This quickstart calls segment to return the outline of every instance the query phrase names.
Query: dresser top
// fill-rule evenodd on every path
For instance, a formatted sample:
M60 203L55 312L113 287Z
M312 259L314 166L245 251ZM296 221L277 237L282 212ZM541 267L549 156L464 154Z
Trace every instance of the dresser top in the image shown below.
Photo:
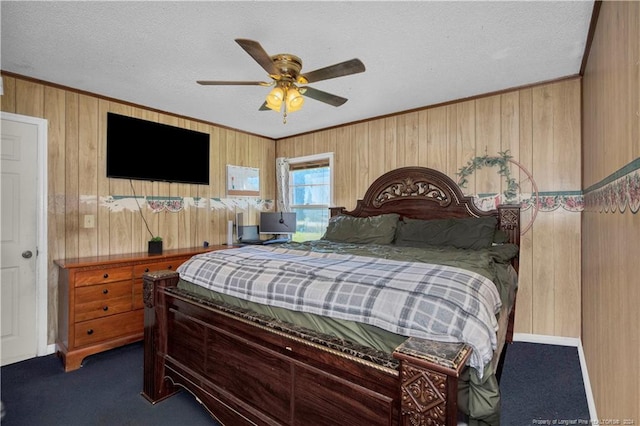
M145 252L107 255L70 258L54 260L55 264L62 268L75 268L92 266L97 265L104 265L131 262L136 263L140 262L145 263L156 261L161 261L177 257L192 256L200 253L231 248L235 248L234 246L220 245L215 245L206 247L196 247L164 250L161 254L149 254Z

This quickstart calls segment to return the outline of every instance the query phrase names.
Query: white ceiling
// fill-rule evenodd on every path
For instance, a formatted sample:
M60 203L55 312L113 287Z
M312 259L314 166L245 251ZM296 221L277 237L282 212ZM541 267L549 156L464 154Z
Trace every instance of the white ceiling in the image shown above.
M265 1L158 1L121 2L105 1L59 2L1 1L1 70L277 139L346 123L578 74L585 49L594 1L576 1L354 1L293 1L287 2ZM290 53L303 59L303 73L357 57L366 65L366 72L317 82L309 86L350 99L337 108L308 98L302 110L290 114L285 125L279 113L258 110L270 88L258 86L200 86L195 80L270 80L263 69L233 39L246 38L258 41L269 54Z

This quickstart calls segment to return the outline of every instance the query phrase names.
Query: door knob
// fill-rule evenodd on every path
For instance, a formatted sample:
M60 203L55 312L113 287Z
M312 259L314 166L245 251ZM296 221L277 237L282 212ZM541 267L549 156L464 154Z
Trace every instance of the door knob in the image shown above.
M22 257L26 259L32 258L33 254L30 250L25 250L27 251L22 252Z

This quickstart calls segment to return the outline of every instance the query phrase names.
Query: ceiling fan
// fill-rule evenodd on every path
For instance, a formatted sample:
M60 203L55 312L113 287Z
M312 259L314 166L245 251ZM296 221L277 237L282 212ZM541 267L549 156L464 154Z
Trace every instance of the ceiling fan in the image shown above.
M258 81L222 81L200 80L196 83L203 85L256 85L268 87L274 86L259 110L272 110L279 112L282 108L284 115L283 122L286 123L287 113L299 110L304 102L304 97L308 97L328 104L337 107L345 103L348 99L307 86L307 84L338 77L364 72L366 66L358 59L353 59L301 74L302 60L294 55L285 53L269 56L259 42L247 39L234 39L267 73L272 81L268 82Z

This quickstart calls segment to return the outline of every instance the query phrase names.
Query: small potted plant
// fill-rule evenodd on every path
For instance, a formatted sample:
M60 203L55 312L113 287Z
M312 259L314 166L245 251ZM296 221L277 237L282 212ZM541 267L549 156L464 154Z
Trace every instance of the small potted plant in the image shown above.
M162 237L157 236L153 236L148 242L148 254L162 254L163 248Z

